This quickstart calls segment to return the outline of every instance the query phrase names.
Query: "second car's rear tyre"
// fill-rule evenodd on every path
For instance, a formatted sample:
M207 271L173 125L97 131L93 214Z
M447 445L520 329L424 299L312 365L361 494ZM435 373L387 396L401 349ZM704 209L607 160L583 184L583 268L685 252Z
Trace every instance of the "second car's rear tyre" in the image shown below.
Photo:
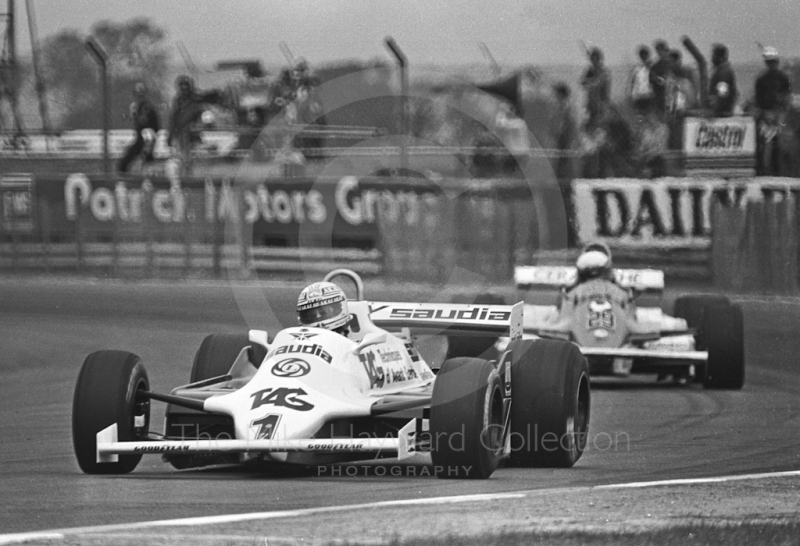
M200 346L195 356L189 382L193 383L228 374L242 349L251 347L251 343L247 334L225 334L219 333L206 336ZM259 345L253 345L251 349L250 361L258 368L265 355L265 349Z
M503 450L503 392L499 375L495 367L485 360L472 358L455 358L444 362L435 380L430 411L431 457L438 478L487 479L498 466Z
M583 454L587 441L590 413L590 387L588 366L585 358L574 343L555 340L519 340L511 343L508 348L512 353L511 455L508 466L531 467L572 467Z
M694 328L702 330L705 311L706 308L713 305L718 306L723 306L730 305L730 301L727 296L714 294L683 296L676 299L674 306L674 317L686 319L688 328ZM702 331L695 336L695 348L698 350L705 350L705 339Z
M703 387L711 389L728 389L737 390L743 387L745 379L745 360L743 314L740 305L710 305L705 310L703 331L708 353L708 359L703 379Z
M92 353L85 359L76 384L73 401L72 429L74 450L80 467L86 474L119 474L131 472L138 464L143 455L118 455L118 462L97 463L96 438L97 433L116 423L119 442L132 441L145 438L149 429L150 407L149 400L136 396L139 391L149 391L149 381L146 372L137 355L122 351L105 350Z

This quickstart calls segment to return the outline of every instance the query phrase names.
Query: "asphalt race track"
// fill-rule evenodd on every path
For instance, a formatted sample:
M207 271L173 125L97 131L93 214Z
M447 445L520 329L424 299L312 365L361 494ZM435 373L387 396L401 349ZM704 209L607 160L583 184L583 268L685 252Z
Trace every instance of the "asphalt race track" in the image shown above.
M575 468L567 470L499 469L490 480L480 482L439 480L428 476L375 476L360 468L356 476L283 475L224 471L176 471L155 456L146 456L133 474L115 477L82 475L75 461L71 443L71 404L75 380L85 355L101 348L132 350L143 358L154 389L164 391L188 381L193 355L206 333L244 330L249 327L273 329L293 323L292 306L302 283L275 284L234 290L228 283L131 283L108 281L25 279L19 277L0 280L0 498L0 533L261 511L281 510L443 496L791 470L800 470L800 334L800 300L743 299L747 340L747 383L742 392L708 392L699 387L656 384L652 377L594 383L589 449ZM368 298L408 300L418 296L405 288L369 292ZM160 430L164 406L154 405L153 428Z

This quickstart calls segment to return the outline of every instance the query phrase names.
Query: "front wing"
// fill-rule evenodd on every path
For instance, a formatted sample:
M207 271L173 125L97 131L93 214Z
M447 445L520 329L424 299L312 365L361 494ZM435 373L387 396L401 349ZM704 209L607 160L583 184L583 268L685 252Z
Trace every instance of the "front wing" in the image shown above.
M605 357L631 358L642 360L663 360L682 361L705 362L708 360L708 351L682 350L671 351L655 349L627 348L610 348L588 347L579 347L580 351L586 356Z
M97 462L117 462L119 454L190 453L242 453L265 452L319 452L332 453L377 452L396 454L401 458L409 452L409 439L403 436L378 438L262 440L239 440L235 439L217 440L164 440L119 442L117 424L113 424L96 435Z

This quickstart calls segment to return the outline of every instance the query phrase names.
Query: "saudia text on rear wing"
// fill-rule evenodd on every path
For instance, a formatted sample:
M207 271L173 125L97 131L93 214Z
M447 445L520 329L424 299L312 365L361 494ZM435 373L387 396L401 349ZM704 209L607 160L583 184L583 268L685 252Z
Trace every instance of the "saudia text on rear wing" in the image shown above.
M521 339L523 324L523 303L519 302L513 305L484 305L389 302L372 302L370 317L376 326L388 329L409 328L413 331L421 333L439 333L507 336L513 339Z

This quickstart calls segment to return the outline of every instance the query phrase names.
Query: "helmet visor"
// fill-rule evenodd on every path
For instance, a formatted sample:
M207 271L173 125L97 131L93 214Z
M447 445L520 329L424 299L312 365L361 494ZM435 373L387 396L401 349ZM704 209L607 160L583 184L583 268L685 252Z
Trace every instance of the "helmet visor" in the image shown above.
M336 317L342 314L343 310L342 302L336 302L321 306L299 311L298 316L300 324L310 325Z

